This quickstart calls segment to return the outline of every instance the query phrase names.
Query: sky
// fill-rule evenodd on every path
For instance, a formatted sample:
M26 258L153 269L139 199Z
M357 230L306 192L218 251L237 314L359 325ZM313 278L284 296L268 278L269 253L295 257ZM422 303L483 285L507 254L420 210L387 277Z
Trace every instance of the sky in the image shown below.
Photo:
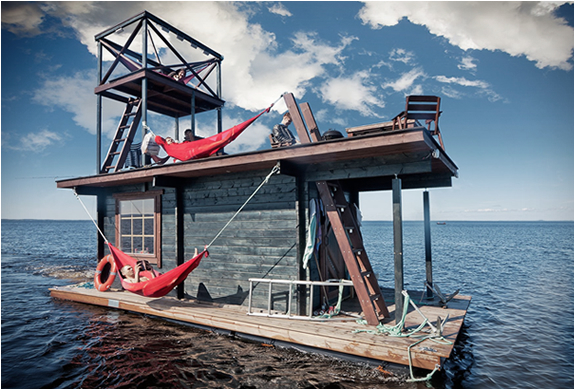
M88 219L85 212L70 190L57 189L55 180L96 174L96 102L97 64L95 35L145 10L171 24L223 55L222 72L224 129L248 119L289 90L299 102L309 102L321 132L387 121L403 110L407 94L440 95L442 115L439 121L446 152L460 169L450 188L429 189L432 221L461 220L574 220L574 140L573 3L551 2L151 2L1 2L1 217L5 219ZM230 153L269 149L268 133L286 108L281 100L271 113L264 115L225 150ZM393 212L390 191L362 193L360 199L363 220L391 220ZM422 220L422 190L403 190L403 220ZM104 102L103 150L107 148L124 107ZM173 135L174 120L151 115L148 124L157 134ZM205 113L197 116L197 131L201 136L214 134L215 114ZM95 216L95 198L87 196L82 199ZM189 128L189 118L182 118L179 129Z

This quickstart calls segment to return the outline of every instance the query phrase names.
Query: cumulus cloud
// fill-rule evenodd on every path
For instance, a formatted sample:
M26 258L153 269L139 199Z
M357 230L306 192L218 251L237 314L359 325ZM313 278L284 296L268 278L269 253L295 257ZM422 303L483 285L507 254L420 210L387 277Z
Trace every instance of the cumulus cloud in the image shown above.
M432 34L446 38L450 43L464 50L500 50L514 56L524 55L528 59L535 62L538 68L555 67L565 70L572 69L571 61L573 53L573 28L567 25L565 21L554 16L554 12L563 2L408 2L366 2L359 15L364 24L368 24L373 28L396 25L403 17L415 24L426 26Z
M323 101L335 105L341 109L351 110L355 110L366 116L378 116L373 109L375 107L384 107L384 103L376 94L378 88L368 83L370 76L369 72L357 72L352 75L328 79L319 89Z
M17 35L26 36L34 36L40 34L42 31L40 27L44 20L45 13L43 12L38 3L5 2L2 6L1 19L2 23L2 27Z
M95 35L129 17L139 13L144 8L210 47L226 55L222 65L223 95L228 104L249 110L257 110L265 107L285 91L292 91L297 95L302 95L307 91L309 81L324 74L326 65L337 64L340 60L340 53L354 38L344 37L335 46L324 42L311 33L299 33L292 37L293 48L281 52L277 52L277 44L275 35L263 29L261 25L249 22L250 11L234 3L223 2L146 2L143 8L141 2L82 2L80 7L76 2L54 2L45 10L52 16L58 17L76 32L78 39L96 56L97 49L94 39ZM193 58L198 55L197 51L188 45L177 48L185 58ZM287 9L280 4L270 7L277 13L288 14ZM166 46L161 40L155 40L156 49L161 52ZM139 50L140 40L136 39L130 47L134 50ZM171 33L169 38L175 46L179 41ZM124 31L122 36L125 40L131 31Z
M93 92L95 76L94 72L78 72L72 75L46 78L39 78L39 87L33 93L32 99L37 103L45 106L51 110L59 108L73 114L72 118L77 125L85 129L95 135L96 112L95 109L96 98ZM120 103L106 100L102 125L104 135L111 137L117 126L117 118L124 106Z

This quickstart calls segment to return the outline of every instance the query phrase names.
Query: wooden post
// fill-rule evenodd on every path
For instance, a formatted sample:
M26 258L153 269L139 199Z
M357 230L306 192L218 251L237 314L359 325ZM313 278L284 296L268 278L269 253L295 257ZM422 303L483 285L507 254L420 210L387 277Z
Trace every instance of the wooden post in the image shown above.
M306 211L309 197L307 195L307 182L299 175L295 176L296 192L297 196L296 201L296 205L298 225L297 232L297 248L298 270L298 277L301 281L306 279L306 271L302 266L302 260L306 245ZM307 289L305 285L298 285L297 289L298 305L298 315L305 315L308 304L307 293ZM309 303L311 306L311 295ZM313 310L313 308L309 308L309 310Z
M142 68L147 69L148 60L147 55L147 46L148 22L147 18L144 18L142 28ZM147 100L148 90L147 92L148 82L146 75L142 80L142 89L141 93L142 103L142 118L143 124L147 125ZM142 140L145 135L145 129L142 133Z
M102 95L98 93L97 98L97 112L96 135L96 163L97 165L96 170L96 174L100 174L102 172L101 151L102 117ZM100 84L102 77L102 45L100 41L98 41L98 85Z
M296 129L301 144L306 144L311 142L310 138L299 110L298 106L292 93L287 93L283 95L285 103L288 108L293 123Z
M397 178L392 179L393 216L394 251L394 264L395 286L395 323L398 324L400 322L402 315L404 300L402 293L404 288L403 265L403 242L402 219L401 183L401 179Z
M191 99L191 119L190 128L192 132L193 138L195 140L196 133L195 128L196 130L196 125L195 121L196 113L195 106L196 102L195 97L196 97L195 93L195 89L192 90Z
M175 186L176 207L175 211L176 225L176 265L178 266L184 263L184 253L185 249L184 240L184 197L183 190L182 186ZM178 299L184 299L184 281L182 283L178 285L176 290Z
M432 286L433 285L432 270L431 237L430 214L429 193L427 190L423 192L424 219L425 248L426 279L427 285ZM432 289L426 286L426 295L427 299L433 299L433 294Z
M96 214L97 224L101 231L105 232L104 220L106 213L106 196L103 192L96 195L96 200L97 204L96 205L97 209ZM97 260L99 261L104 257L106 244L102 236L96 231L97 237ZM119 245L118 242L114 244Z

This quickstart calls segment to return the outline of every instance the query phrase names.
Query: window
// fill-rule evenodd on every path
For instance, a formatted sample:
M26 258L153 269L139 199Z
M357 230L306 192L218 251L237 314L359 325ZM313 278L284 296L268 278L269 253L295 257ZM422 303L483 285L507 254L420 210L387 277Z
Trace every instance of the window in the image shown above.
M161 267L161 195L162 191L150 191L142 193L132 193L118 194L114 195L116 202L116 245L119 249L137 259L144 259Z

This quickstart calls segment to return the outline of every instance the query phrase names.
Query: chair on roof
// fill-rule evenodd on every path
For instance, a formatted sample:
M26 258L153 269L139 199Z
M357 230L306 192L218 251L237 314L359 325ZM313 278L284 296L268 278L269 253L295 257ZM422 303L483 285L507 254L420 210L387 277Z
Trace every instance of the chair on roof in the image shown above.
M398 129L404 129L412 127L420 126L420 120L424 121L432 135L437 136L443 150L444 146L438 124L439 117L441 113L440 108L440 102L441 98L436 96L422 95L411 95L406 97L406 106L405 110L393 118L393 130ZM432 123L434 124L432 128Z

